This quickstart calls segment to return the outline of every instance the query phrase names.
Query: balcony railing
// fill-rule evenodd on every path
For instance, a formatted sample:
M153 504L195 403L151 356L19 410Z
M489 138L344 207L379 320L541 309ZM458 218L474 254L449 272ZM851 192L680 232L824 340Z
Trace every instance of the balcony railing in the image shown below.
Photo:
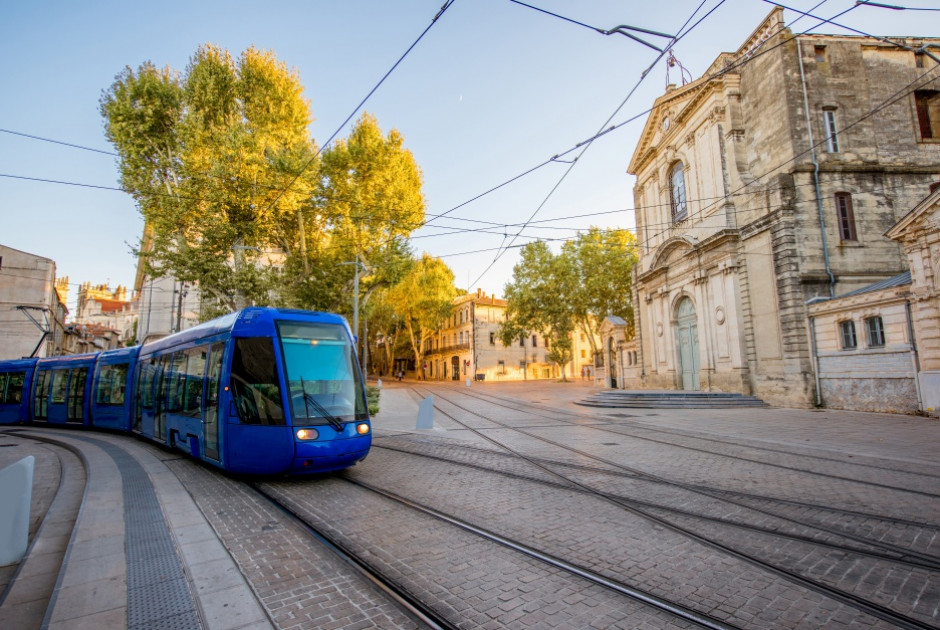
M426 349L422 355L427 356L434 354L448 354L461 351L470 351L470 342L466 343L448 345L433 349Z

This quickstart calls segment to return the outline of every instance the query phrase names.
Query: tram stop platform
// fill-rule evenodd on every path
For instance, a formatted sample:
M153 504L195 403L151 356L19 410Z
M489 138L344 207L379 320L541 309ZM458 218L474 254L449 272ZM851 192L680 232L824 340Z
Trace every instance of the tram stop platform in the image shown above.
M31 456L35 458L29 520L28 548L21 562L0 567L0 627L17 629L150 628L261 629L281 626L235 563L239 543L226 542L212 526L181 480L179 464L190 461L187 456L126 436L111 433L15 425L0 427L0 470ZM382 398L382 410L373 423L392 433L415 430L419 398L407 388L388 387ZM187 468L209 474L209 469L193 464ZM241 518L241 506L232 506L232 513Z
M35 457L27 555L17 564L0 567L0 627L21 629L32 628L269 628L274 626L229 553L180 481L163 460L174 455L126 436L60 429L13 427L0 428L0 470L28 456Z

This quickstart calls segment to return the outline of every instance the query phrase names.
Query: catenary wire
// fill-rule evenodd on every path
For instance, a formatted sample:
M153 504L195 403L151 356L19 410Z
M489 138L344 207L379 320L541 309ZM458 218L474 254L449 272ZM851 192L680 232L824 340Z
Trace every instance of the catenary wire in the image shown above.
M677 35L654 60L615 110L601 126L598 133L606 128L630 99L645 79L649 72L670 49L683 37L689 33L726 1L722 0L717 5L687 31L683 32L685 28L698 12L706 1L702 0L702 2L679 30ZM540 212L572 171L581 157L589 150L593 143L593 139L587 142L543 200L528 218L525 225L522 226L506 247L505 252L514 243L516 238L524 231L526 226ZM468 289L479 282L483 278L502 256L504 254L498 252L493 259L479 275L468 287Z
M425 29L360 102L328 139L306 163L282 191L266 206L265 211L269 211L293 185L306 170L310 167L323 151L327 147L332 143L335 138L392 73L418 44L430 30L449 7L453 4L455 0L447 0Z
M21 179L31 179L35 181L44 181L52 183L56 183L86 187L104 189L113 190L133 193L133 191L128 191L124 189L120 188L109 187L99 186L87 184L83 184L71 182L64 182L56 180L46 180L38 178L31 178L19 176L0 174L0 176L9 177L13 177ZM15 132L10 133L16 133L16 135L21 135L32 138L46 140L73 147L105 153L103 151L86 147L82 147L81 145L74 145L70 143L66 143L37 137L38 136L32 136L28 134L23 134ZM562 217L558 219L553 219L553 221L565 220L571 217ZM556 156L551 159L545 162L541 166L547 164L554 160ZM800 18L810 15L807 13L801 13ZM469 200L471 201L466 202L460 206L458 206L452 209L453 210L466 204L473 200ZM470 219L465 219L457 217L451 217L455 219L466 220L472 220ZM443 216L443 214L430 218L430 220ZM520 175L506 183L509 183L522 176ZM606 133L613 129L613 128L606 130L601 133ZM575 150L578 147L574 147L576 148L571 149L565 153ZM646 224L647 228L648 227L656 224ZM831 24L831 19L829 20L823 20L823 22L829 21ZM592 140L599 136L595 136L590 140ZM579 147L585 143L579 143ZM742 194L753 194L751 193L739 193ZM647 110L644 114L649 112L651 110ZM631 120L643 115L641 114ZM532 169L526 173L530 172L535 169ZM668 223L664 225L672 225ZM731 195L736 194L734 193L730 193ZM619 212L618 210L613 212ZM532 224L532 221L528 222ZM625 124L624 122L620 125ZM473 198L475 199L480 196ZM811 17L816 17L815 15ZM816 19L821 19L820 17ZM2 131L7 131L6 129ZM495 189L490 190L496 190ZM625 121L628 122L630 121ZM563 155L565 154L560 154ZM540 167L535 167L538 168ZM482 193L485 194L487 193ZM726 197L721 197L724 198Z

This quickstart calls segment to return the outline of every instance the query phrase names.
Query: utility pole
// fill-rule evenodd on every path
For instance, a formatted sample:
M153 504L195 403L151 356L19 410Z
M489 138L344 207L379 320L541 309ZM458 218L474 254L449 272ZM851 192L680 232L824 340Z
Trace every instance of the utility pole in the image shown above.
M360 363L362 363L361 353L358 352L359 325L359 279L360 265L358 251L354 262L348 262L338 263L341 265L355 265L353 295L353 331L354 337L357 341L357 353L360 357Z

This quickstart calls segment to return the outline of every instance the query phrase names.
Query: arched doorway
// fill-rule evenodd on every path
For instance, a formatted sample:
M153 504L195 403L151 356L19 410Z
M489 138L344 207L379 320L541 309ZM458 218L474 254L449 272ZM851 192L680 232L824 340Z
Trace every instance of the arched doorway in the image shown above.
M458 356L452 356L451 364L452 368L452 380L459 380L460 376L460 360Z
M677 309L676 332L679 360L680 384L683 390L700 390L699 367L699 348L697 332L697 319L694 306L690 298L686 297L679 302Z

